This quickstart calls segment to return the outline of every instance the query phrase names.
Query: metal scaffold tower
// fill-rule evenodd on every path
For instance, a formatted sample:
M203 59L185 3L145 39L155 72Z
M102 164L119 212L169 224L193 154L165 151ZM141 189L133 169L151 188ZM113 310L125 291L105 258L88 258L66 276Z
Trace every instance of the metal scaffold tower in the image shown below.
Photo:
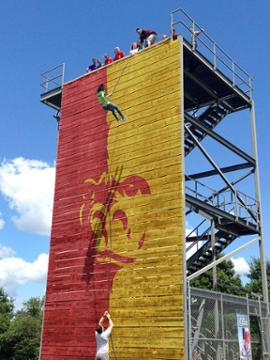
M252 95L252 77L239 65L182 9L177 9L171 13L171 33L179 32L184 38L184 102L185 138L184 142L186 162L186 169L188 169L190 154L197 150L208 165L206 170L198 172L186 173L186 218L194 213L201 218L197 225L192 226L186 238L187 260L187 279L190 280L212 268L213 272L213 286L217 282L216 265L222 260L217 260L217 256L239 238L247 239L244 244L223 259L227 258L255 242L259 243L264 302L269 303L268 295L262 217L260 191L260 182L257 147L254 101ZM237 127L237 123L228 122L227 118L234 114L246 117L246 124L249 124L250 138L245 140L250 144L251 153L241 149L238 145L230 141L218 130L221 123L242 135L241 126ZM215 159L217 152L211 153L207 148L207 142L210 138L214 149L214 143L222 146L232 154L232 161L229 165L222 160L218 163ZM222 180L222 186L215 188L213 184L217 185L216 177ZM249 187L245 186L247 180L251 180ZM251 242L249 236L255 237ZM242 183L245 190L241 190Z
M171 35L178 33L184 38L184 126L185 130L184 141L185 163L186 173L185 177L186 221L189 229L186 239L186 266L188 283L193 279L211 269L213 278L213 289L217 284L217 273L216 266L224 260L229 259L240 251L255 243L259 243L259 249L262 279L262 292L268 315L264 318L260 317L262 336L263 350L262 355L264 359L269 359L269 351L268 341L264 340L269 337L269 330L265 324L269 324L269 304L261 204L260 183L256 132L255 109L252 91L252 77L231 57L182 9L177 9L171 13ZM234 141L230 141L222 132L235 132L239 134L238 138L245 136L248 150L244 150ZM237 240L242 240L242 245L220 258L221 254L233 243L236 244ZM215 306L216 336L218 331L218 302ZM237 121L239 117L243 118L248 131L242 131L242 123ZM196 172L197 165L204 164L205 169ZM216 159L217 155L226 152L227 156ZM187 321L191 332L191 312ZM189 333L188 337L190 345L194 334ZM190 357L194 356L191 345L189 349ZM226 358L225 346L223 348L224 358ZM196 158L191 155L197 150ZM232 116L234 121L228 121ZM223 356L219 355L217 350L216 357Z

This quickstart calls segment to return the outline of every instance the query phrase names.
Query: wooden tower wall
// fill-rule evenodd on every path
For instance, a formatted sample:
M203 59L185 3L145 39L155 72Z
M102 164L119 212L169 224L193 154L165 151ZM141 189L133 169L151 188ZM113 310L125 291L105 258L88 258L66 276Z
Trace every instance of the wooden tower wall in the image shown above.
M94 359L96 349L94 329L103 312L108 309L115 324L110 345L110 358L119 360L140 359L184 359L184 245L185 229L184 222L183 155L183 92L182 43L180 39L176 41L168 40L107 66L64 85L62 99L62 113L59 135L56 182L45 312L42 341L41 360L79 360ZM102 82L112 95L111 101L119 106L128 118L118 125L111 113L106 113L97 101L96 90Z

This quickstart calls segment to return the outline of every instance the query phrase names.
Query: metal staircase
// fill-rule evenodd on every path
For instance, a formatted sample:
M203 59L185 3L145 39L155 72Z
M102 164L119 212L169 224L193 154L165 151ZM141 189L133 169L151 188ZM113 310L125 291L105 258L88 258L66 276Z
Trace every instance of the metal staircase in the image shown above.
M227 189L220 191L216 191L198 180L194 180L186 176L186 200L187 214L194 212L206 218L186 236L186 243L190 244L187 249L188 252L196 245L196 252L187 258L187 276L203 268L211 262L215 256L219 254L237 238L241 236L258 234L260 231L257 220L258 217L256 200L238 191L237 193ZM211 231L211 226L207 225L210 218L214 223L214 247Z
M206 186L195 179L219 174L217 170L213 170L203 173L186 176L186 182L191 181L196 183L192 191L189 185L186 186L186 205L188 209L187 214L195 212L201 215L207 219L211 218L215 226L215 245L213 246L211 235L211 229L203 230L200 234L187 236L186 242L192 244L197 244L197 251L187 259L187 275L190 275L208 265L214 258L214 257L222 252L236 239L241 236L259 234L260 230L257 223L258 218L256 201L253 198L251 206L241 201L242 197L236 196L236 192L231 191L231 201L226 201L220 198L225 195L223 190L228 191L228 186L218 191L208 188L210 191L208 196L202 194L198 189L198 184L206 188ZM185 112L185 124L190 131L185 131L184 145L186 157L208 136L217 141L242 158L246 162L237 165L221 169L223 173L251 167L253 170L257 162L250 155L246 153L214 131L220 122L228 115L239 110L238 104L234 109L230 101L235 98L235 94L231 93L219 101L214 102L206 107L203 103L201 109L198 105L200 103L198 95L196 99L197 105L193 112L188 109ZM189 89L188 97L191 97ZM242 194L244 198L247 195ZM201 85L205 88L205 84Z
M204 38L198 38L198 48L193 46L188 40L188 38L184 38L184 119L185 123L184 148L186 158L194 149L199 149L214 169L199 173L186 175L186 204L187 210L186 215L196 213L214 225L214 232L210 227L206 228L205 224L196 228L196 236L193 232L186 237L188 255L193 246L192 255L187 257L187 276L191 275L212 262L215 257L226 249L233 241L242 236L260 234L260 222L259 205L257 201L236 190L234 186L247 177L254 174L256 167L256 160L251 156L216 132L216 128L228 115L251 107L252 81L248 74L246 80L242 78L243 73L234 73L234 61L228 57L233 73L219 70L215 51L217 43L213 43L213 59L209 58L199 45L205 45ZM240 163L220 168L207 152L203 145L206 138L211 138L244 160ZM199 180L215 175L220 176L225 182L225 187L218 190L211 189L203 184ZM225 174L238 171L248 169L248 175L242 175L231 184ZM192 35L193 23L188 25L183 19L178 22ZM194 183L194 189L190 188L190 183ZM223 58L219 62L224 65ZM225 198L229 194L230 200Z
M223 103L219 104L215 104L211 105L199 116L195 119L202 125L212 130L227 116L230 112L229 108ZM191 130L200 142L207 136L207 133L203 127L203 126L198 127L194 122L191 122L193 118L186 113L186 122ZM186 134L185 139L185 156L187 156L196 146L190 135Z

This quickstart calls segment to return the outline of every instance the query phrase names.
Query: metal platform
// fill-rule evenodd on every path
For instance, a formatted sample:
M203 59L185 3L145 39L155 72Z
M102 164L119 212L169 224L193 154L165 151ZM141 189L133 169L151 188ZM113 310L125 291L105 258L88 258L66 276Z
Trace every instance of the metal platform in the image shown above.
M40 101L46 105L47 105L59 111L61 108L62 92L62 88L61 86L56 88L41 94L40 97Z
M49 69L41 74L42 80L41 86L43 91L40 96L40 101L46 105L47 105L60 112L61 108L62 92L62 87L64 83L65 67L64 63Z
M236 85L233 84L233 81L226 76L211 63L199 50L192 50L192 45L185 40L184 43L184 73L185 95L185 111L190 111L195 108L199 108L210 105L216 105L218 104L230 113L241 110L250 106L250 97Z

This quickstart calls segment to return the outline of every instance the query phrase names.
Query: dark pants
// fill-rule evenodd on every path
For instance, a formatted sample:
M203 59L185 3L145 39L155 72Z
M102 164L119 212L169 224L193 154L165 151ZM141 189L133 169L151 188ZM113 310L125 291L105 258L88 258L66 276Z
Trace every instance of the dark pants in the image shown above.
M116 119L117 120L118 120L117 113L121 116L122 119L124 119L124 116L120 109L114 104L113 103L109 103L109 104L103 107L103 109L111 111Z

